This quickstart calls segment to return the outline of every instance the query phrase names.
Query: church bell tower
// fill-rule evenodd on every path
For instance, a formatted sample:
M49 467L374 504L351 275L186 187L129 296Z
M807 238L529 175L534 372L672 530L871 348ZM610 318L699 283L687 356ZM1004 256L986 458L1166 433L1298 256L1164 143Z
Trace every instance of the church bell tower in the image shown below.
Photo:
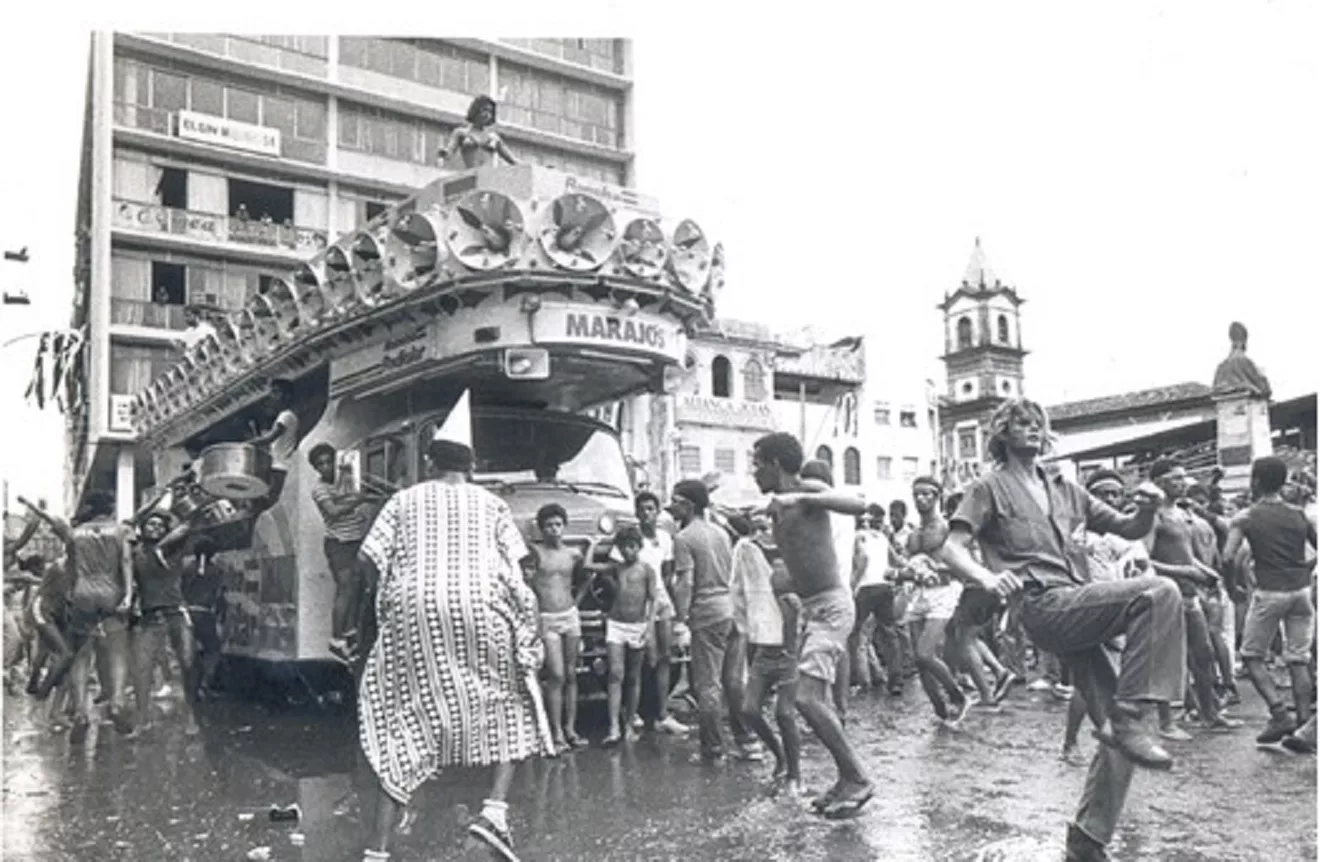
M978 237L960 285L937 306L944 313L945 347L943 358L948 386L941 406L940 433L946 486L958 488L980 475L987 457L985 445L989 418L1004 399L1023 396L1023 360L1028 352L1021 345L1020 308L1024 301L1014 288L1001 282L989 267Z

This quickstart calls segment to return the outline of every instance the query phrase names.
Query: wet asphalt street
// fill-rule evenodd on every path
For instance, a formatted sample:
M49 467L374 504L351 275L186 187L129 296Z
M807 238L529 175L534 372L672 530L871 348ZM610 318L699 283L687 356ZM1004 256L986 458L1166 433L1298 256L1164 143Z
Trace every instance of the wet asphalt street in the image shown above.
M695 741L648 737L615 750L591 748L558 760L529 763L520 768L511 798L513 835L524 860L833 860L1059 860L1062 834L1086 770L1057 760L1065 709L1049 696L1015 689L1001 715L972 715L960 729L940 728L914 685L902 700L865 692L853 698L851 729L879 787L876 798L855 821L826 822L809 814L805 801L763 798L757 786L768 764L692 765ZM276 710L248 703L214 703L202 707L203 735L189 740L169 718L144 739L119 739L109 725L94 728L86 743L76 748L35 721L30 697L4 696L4 858L77 862L96 860L244 860L253 849L269 847L269 859L332 862L361 859L372 777L358 757L352 713ZM1249 720L1249 727L1232 735L1197 734L1193 742L1172 745L1181 758L1172 774L1138 774L1113 852L1117 860L1311 860L1316 858L1316 760L1253 744L1264 711L1253 693L1233 713ZM467 811L479 808L486 778L455 772L427 786L414 802L420 821L395 847L394 860L464 859L459 843ZM808 789L821 790L832 780L825 751L809 738L803 767ZM269 806L299 803L304 818L296 825L270 823ZM1083 746L1088 755L1095 744L1084 731Z

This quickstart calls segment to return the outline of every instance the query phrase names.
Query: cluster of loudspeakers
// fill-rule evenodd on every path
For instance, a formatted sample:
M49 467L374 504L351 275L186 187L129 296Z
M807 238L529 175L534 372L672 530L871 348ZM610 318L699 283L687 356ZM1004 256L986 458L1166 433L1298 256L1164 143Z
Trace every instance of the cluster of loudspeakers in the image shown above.
M656 288L674 288L710 306L725 283L723 246L711 243L693 220L682 220L667 231L656 218L623 205L613 206L588 193L570 192L552 199L518 201L498 190L477 189L421 211L395 207L361 230L348 234L257 296L218 322L217 331L191 348L179 364L149 384L135 399L135 418L139 427L152 427L209 399L227 384L269 357L327 327L351 320L401 296L440 288L456 279L507 272L600 274Z

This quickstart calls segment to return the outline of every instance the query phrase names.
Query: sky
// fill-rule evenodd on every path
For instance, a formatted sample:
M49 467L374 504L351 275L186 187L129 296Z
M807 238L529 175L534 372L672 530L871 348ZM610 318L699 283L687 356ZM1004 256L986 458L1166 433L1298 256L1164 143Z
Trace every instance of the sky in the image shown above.
M382 18L348 9L311 23L295 10L242 2L225 4L230 19L182 17L177 5L95 7L0 33L0 101L9 120L0 143L0 246L30 248L30 264L0 263L0 287L27 290L33 305L0 307L2 338L68 323L75 200L89 29L404 33L422 35L623 35L633 37L638 188L659 197L666 215L693 217L726 247L729 270L719 313L790 329L810 323L829 335L862 334L888 376L941 379L942 324L936 304L958 285L977 236L995 273L1021 293L1027 393L1049 404L1210 377L1228 349L1227 325L1240 319L1251 332L1250 350L1282 398L1314 391L1320 212L1320 124L1314 102L1320 75L1320 7L1307 2L1058 4L1045 2L854 4L764 4L754 18L736 13L734 4L668 2L640 12L625 3L500 4L500 16L427 4ZM3 348L0 412L6 419L3 471L15 493L61 497L61 420L22 405L35 341Z

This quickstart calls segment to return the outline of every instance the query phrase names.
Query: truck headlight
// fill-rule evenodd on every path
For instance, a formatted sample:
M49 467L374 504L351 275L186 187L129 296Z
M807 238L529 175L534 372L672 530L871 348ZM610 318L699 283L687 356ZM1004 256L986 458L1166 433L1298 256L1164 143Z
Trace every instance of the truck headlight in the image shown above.
M600 533L607 534L612 534L615 527L615 520L613 516L609 514L604 514L599 518L597 526Z

